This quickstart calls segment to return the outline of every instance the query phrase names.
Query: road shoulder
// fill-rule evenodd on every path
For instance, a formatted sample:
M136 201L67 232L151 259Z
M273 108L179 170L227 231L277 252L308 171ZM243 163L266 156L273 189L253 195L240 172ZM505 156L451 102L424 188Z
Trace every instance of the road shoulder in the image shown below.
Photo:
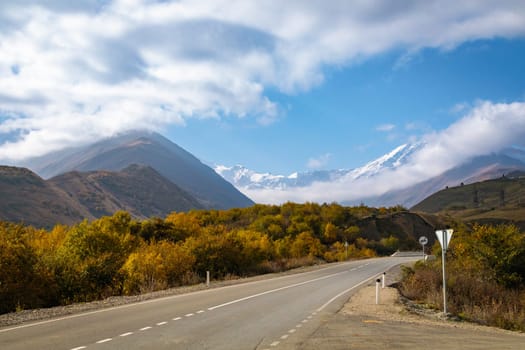
M507 331L495 328L482 326L469 323L441 319L435 315L429 315L425 316L413 313L401 302L401 298L397 289L390 287L380 290L380 303L376 306L375 299L375 282L372 282L355 293L339 312L332 316L325 316L319 328L297 347L301 349L412 349L416 348L439 349L523 349L525 342L525 334Z

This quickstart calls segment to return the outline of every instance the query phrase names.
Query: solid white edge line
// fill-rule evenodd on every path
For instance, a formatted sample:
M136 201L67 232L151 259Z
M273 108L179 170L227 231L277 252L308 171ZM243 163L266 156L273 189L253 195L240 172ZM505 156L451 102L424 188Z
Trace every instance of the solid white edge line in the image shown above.
M332 298L315 311L319 312L321 311L325 308L331 303L343 295L361 286L366 283L367 283L376 278L377 278L378 274L376 274L369 278L364 280L357 284L343 291ZM391 268L390 266L388 269Z
M321 277L306 281L290 285L259 293L245 297L221 304L207 308L210 311L227 306L240 302L251 299L268 294L277 292L283 290L299 286L329 278L342 274L349 272L347 271L340 272Z

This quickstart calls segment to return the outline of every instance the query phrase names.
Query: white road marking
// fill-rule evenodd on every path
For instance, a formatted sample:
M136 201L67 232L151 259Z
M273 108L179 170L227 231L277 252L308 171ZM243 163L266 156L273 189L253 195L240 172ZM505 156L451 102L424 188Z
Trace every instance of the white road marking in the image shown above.
M331 303L341 296L356 288L357 288L375 278L377 277L375 276L373 276L357 284L338 294L328 301L326 303L316 310L318 312L322 311L325 308Z
M270 346L275 347L279 345L280 343L280 341L274 341L274 342L270 344Z
M314 317L310 315L306 318L308 319L312 319Z
M290 336L288 334L284 334L286 335L281 336L281 339L285 340L286 339Z
M197 314L201 314L205 312L204 310L201 310L197 311Z
M139 330L142 331L143 331L151 329L153 327L148 326L146 327L144 327Z
M297 326L296 324L296 328L301 328L302 326L302 324L298 324Z
M79 350L86 349L86 346L81 346L79 347L73 348L70 350Z
M234 300L208 308L209 312L210 311L227 306L240 302L251 299L268 294L295 287L322 280L336 276L342 274L347 273L347 271L340 272L325 276L306 281L298 283L267 291L259 293L242 298Z
M133 332L126 332L128 333L124 333L119 336L121 337L125 337L133 334Z
M165 322L160 322L155 325L160 326L167 324L169 322L163 321Z
M171 320L176 321L183 319L182 318L182 317L176 317Z
M38 326L51 323L54 323L70 319L84 317L95 314L108 312L119 309L130 308L146 304L161 302L167 300L183 298L189 295L196 295L215 292L216 288L192 292L176 295L169 296L133 303L108 308L94 311L76 314L38 322L16 326L10 328L0 329L0 333L9 332L15 330ZM258 281L247 282L242 284L243 286L263 283L267 280L260 280ZM309 274L316 273L320 271L330 269L331 265L327 267L314 271L302 273L300 274ZM277 277L272 280L278 280L291 278L298 275L292 275ZM216 289L229 289L238 288L240 285L233 285L231 286L225 286ZM351 264L349 263L345 263L344 265Z
M305 319L301 322L304 323L308 323L308 321L309 320Z
M296 329L290 329L288 332L292 334L296 332Z
M194 313L188 313L190 314L186 314L185 317L190 317L194 316Z
M107 339L100 340L95 343L100 344L108 342L112 340L112 338L105 338Z

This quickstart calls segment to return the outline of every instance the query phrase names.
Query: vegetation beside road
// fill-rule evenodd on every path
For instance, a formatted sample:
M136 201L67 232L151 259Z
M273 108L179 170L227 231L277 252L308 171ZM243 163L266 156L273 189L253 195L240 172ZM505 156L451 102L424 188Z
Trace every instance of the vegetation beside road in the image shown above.
M257 205L244 209L192 211L188 213L172 213L164 219L154 218L143 221L135 221L129 213L122 212L90 222L86 221L73 226L57 225L49 230L0 221L0 314L22 309L45 307L96 300L115 295L131 295L176 286L201 282L207 271L211 272L213 278L227 278L279 271L320 261L339 261L347 259L390 254L398 249L408 249L418 246L414 236L407 235L402 227L387 222L387 217L406 211L401 207L386 208L346 207L335 204L299 204L287 203L280 206ZM381 229L376 229L368 236L359 226L364 220L369 226L374 216L382 216Z
M461 226L455 229L447 254L447 311L465 320L512 330L525 331L525 234L514 225L474 225L473 227ZM412 268L405 268L403 280L400 285L401 292L408 298L437 309L443 309L441 259L425 263L420 261ZM433 248L433 253L441 258L441 249L438 242Z

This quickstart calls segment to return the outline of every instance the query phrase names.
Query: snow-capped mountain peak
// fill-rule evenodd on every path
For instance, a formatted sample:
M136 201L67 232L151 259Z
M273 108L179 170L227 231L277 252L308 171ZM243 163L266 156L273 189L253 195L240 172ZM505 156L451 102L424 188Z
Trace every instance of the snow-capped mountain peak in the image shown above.
M421 144L404 144L397 147L390 152L368 163L362 167L354 169L348 169L328 170L301 172L295 172L287 176L283 175L276 175L269 173L259 173L249 169L241 165L237 165L230 167L219 165L214 168L216 172L239 189L241 190L252 189L282 189L294 187L305 187L310 185L315 182L332 182L344 178L356 179L366 177L372 177L382 172L387 169L394 169L401 166L407 162L415 151L420 148Z

